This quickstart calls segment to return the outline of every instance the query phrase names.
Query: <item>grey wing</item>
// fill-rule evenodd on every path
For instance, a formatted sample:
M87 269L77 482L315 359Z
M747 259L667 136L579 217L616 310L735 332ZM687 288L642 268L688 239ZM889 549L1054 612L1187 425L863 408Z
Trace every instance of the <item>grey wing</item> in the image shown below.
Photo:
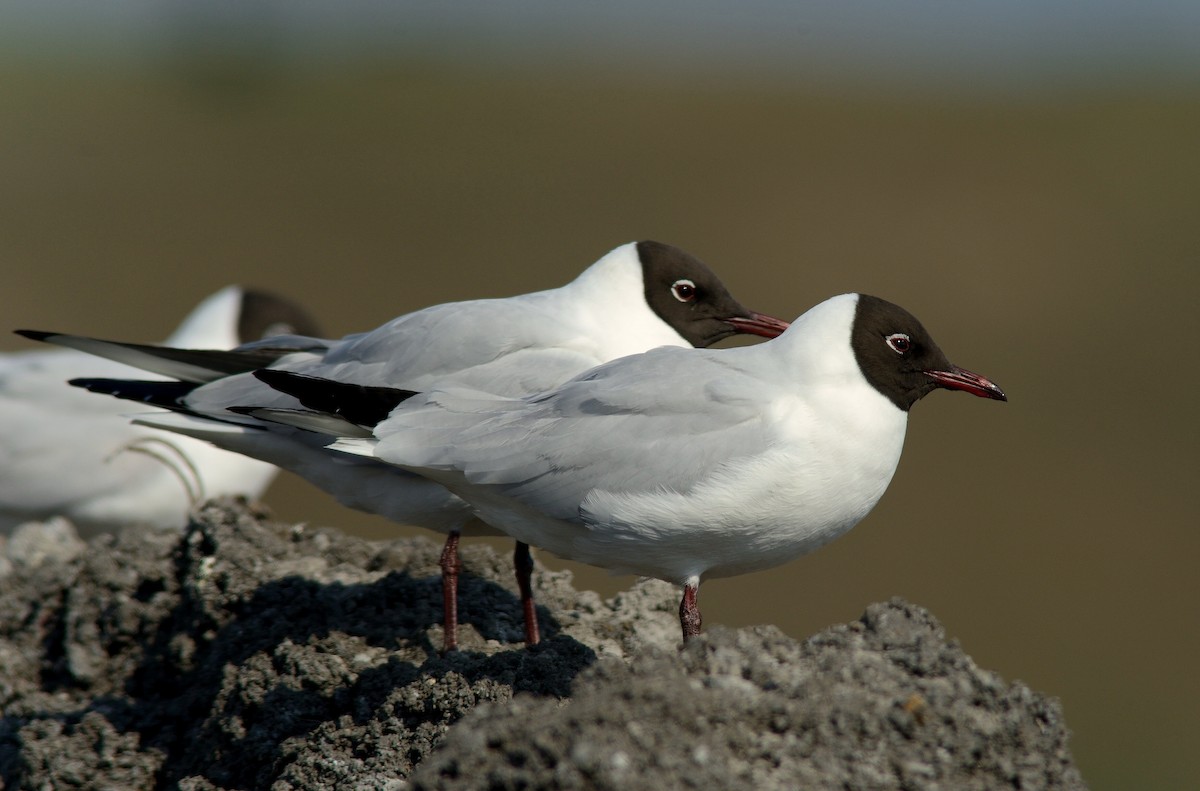
M524 399L497 399L465 391L432 392L410 409L402 408L378 428L377 456L395 464L461 474L469 484L496 486L498 491L560 519L578 520L580 503L594 490L631 493L661 489L686 492L726 462L759 450L767 440L761 413L748 380L710 352L688 349L660 349L600 367L548 393Z
M501 395L515 396L546 390L601 362L592 340L563 322L543 321L536 306L517 298L435 306L396 318L368 333L353 335L280 358L269 367L350 383L421 390L433 387L467 387ZM229 376L196 389L187 400L188 406L199 413L227 416L226 407L298 408L298 401L245 374Z
M606 360L591 334L571 325L570 321L558 315L544 315L539 301L527 296L514 298L439 305L402 316L368 333L346 339L321 359L296 370L312 375L360 384L423 390L433 387L465 387L511 397L546 390Z

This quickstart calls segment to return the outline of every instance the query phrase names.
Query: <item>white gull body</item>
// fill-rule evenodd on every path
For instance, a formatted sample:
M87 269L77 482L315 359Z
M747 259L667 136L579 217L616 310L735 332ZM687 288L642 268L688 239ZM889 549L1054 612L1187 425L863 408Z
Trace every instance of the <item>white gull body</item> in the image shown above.
M169 388L136 382L87 382L89 389L167 406L176 412L140 417L138 422L192 437L284 467L330 493L348 506L450 535L443 555L446 648L456 646L457 536L500 532L473 518L476 511L439 483L377 460L328 452L325 436L229 411L240 406L286 410L301 406L293 397L277 392L251 374L262 366L371 387L429 388L437 385L475 388L510 397L546 390L602 362L660 346L704 346L739 332L775 337L788 324L744 309L706 265L678 248L655 242L637 242L616 248L563 287L520 296L445 304L404 315L372 331L332 341L312 338L271 339L242 347L248 358L236 372L237 360L208 360L204 355L41 333L37 337L116 358L175 379ZM519 544L515 555L530 644L539 639L529 583L529 548ZM252 356L264 350L274 355L267 361Z
M560 288L510 297L442 304L401 316L371 331L337 340L312 341L308 349L282 357L270 367L350 383L421 390L437 385L476 388L497 395L516 396L543 391L603 362L660 346L689 346L733 335L737 330L719 320L733 314L751 323L762 320L774 335L787 325L747 311L735 302L707 267L679 250L654 243L629 243L612 250L572 281ZM227 408L246 405L280 408L298 407L299 403L248 374L214 377L181 400L190 412L138 417L141 423L207 440L218 446L277 464L334 495L344 505L443 533L498 534L496 530L472 519L473 509L441 485L393 466L352 460L326 451L322 440L306 432L231 414ZM693 281L705 291L690 305L667 292L678 279ZM662 301L655 305L647 299L647 280L663 274ZM719 310L706 312L708 297Z
M866 381L849 347L849 332L858 295L844 295L807 312L778 340L737 350L656 350L603 366L539 399L490 400L469 392L441 388L404 404L376 429L373 456L423 473L465 497L485 520L522 541L565 557L622 572L678 582L741 574L784 563L841 535L864 517L887 489L900 457L908 416ZM352 440L339 448L364 445Z
M129 423L129 404L96 397L66 384L70 378L140 376L142 372L122 364L71 349L8 353L0 358L0 530L7 532L22 522L64 515L85 534L135 523L182 528L193 505L207 498L225 495L260 496L278 472L272 465L219 450L208 443ZM246 290L230 285L201 302L167 340L168 344L205 349L227 349L243 343L238 327L245 327ZM282 325L264 325L260 330L279 331Z
M519 540L572 560L683 584L681 622L685 639L700 631L695 593L702 579L747 573L784 563L845 533L869 513L885 491L899 462L910 406L935 388L960 389L982 397L1006 400L1004 393L990 381L951 364L915 318L899 307L874 297L850 293L824 301L800 317L778 338L756 346L721 350L662 348L607 363L545 393L514 399L458 388L440 388L406 397L369 434L342 418L354 414L355 389L340 383L283 376L269 379L305 403L334 405L333 415L262 414L340 437L329 448L391 463L436 480L468 502L485 520Z

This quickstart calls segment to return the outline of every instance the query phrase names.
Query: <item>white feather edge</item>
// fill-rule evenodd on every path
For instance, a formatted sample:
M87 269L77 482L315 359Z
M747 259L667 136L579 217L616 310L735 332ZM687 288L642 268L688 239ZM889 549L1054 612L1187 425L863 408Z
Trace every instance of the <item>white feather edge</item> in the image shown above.
M227 423L178 412L155 412L153 413L138 413L125 415L134 424L168 431L202 440L215 436L244 433L248 429L257 428L249 423L243 424Z
M353 455L375 458L374 451L378 441L375 437L363 438L343 437L338 439L327 447L331 450Z

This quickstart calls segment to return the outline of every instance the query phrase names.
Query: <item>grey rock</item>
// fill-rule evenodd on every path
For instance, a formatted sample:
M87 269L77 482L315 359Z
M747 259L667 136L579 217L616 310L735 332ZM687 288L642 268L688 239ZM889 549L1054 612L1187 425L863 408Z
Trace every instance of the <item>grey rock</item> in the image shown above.
M133 528L95 538L83 550L14 565L0 582L0 784L4 788L240 789L593 788L771 788L1084 789L1067 747L1068 733L1056 702L977 667L925 610L899 600L871 606L861 619L798 642L770 627L713 631L679 651L676 590L662 583L643 583L609 601L571 587L569 573L534 575L546 639L532 651L521 647L521 616L509 559L477 546L465 547L461 595L462 650L441 656L439 545L425 539L367 542L332 531L274 524L262 510L226 500L205 506L181 535Z
M34 568L48 562L68 562L83 552L86 546L79 536L73 524L63 517L55 517L42 522L28 522L16 527L10 535L0 535L0 577L8 575L18 568Z

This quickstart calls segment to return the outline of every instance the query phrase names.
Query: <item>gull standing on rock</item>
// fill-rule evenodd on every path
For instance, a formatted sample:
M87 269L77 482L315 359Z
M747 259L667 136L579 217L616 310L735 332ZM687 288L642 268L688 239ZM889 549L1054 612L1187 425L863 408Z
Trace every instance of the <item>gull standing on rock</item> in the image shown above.
M624 573L658 578L683 586L680 619L684 641L701 632L696 591L704 579L732 576L776 566L813 550L848 531L873 508L889 484L900 458L910 407L936 388L960 390L985 398L1008 400L1000 388L985 378L950 363L917 319L900 307L876 297L850 293L826 300L801 316L779 338L749 347L713 350L662 348L604 364L544 393L515 399L462 388L437 388L427 392L383 391L266 369L256 374L274 387L291 394L316 413L247 410L249 414L335 435L330 449L391 463L439 482L473 506L483 519L519 540L563 557Z
M385 388L470 387L509 398L549 389L603 362L660 346L704 347L740 332L775 338L788 324L741 306L707 265L677 247L647 240L615 248L564 287L512 297L443 304L402 316L374 330L339 340L293 339L294 352L271 362L269 367L366 386L365 392ZM474 518L473 508L439 484L381 461L328 452L325 436L231 412L228 408L249 405L279 409L298 408L300 402L269 387L248 373L267 364L251 344L240 363L234 354L212 355L34 333L44 341L77 345L174 378L174 383L81 380L86 388L178 411L138 421L212 442L217 446L271 462L300 475L348 506L448 534L442 557L445 649L457 647L458 536L498 533ZM532 562L527 546L519 541L514 555L526 626L526 641L533 645L539 637L530 581Z

